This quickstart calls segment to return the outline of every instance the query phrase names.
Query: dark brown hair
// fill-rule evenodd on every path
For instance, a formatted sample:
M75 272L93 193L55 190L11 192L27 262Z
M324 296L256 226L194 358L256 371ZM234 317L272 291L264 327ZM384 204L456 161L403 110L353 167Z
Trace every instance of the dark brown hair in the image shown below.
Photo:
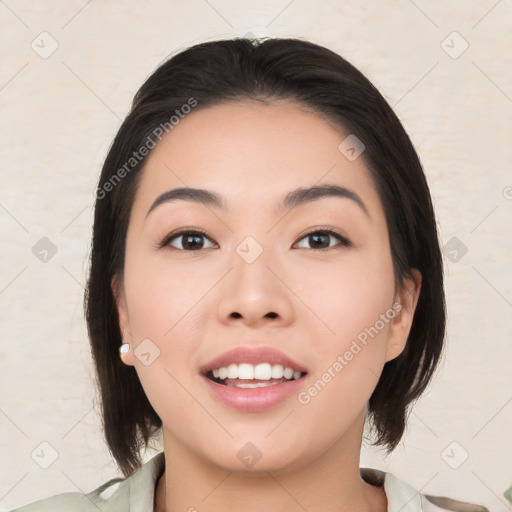
M115 300L110 283L115 276L122 278L128 222L138 182L146 157L141 157L140 147L152 148L158 142L159 126L171 126L170 118L193 100L199 109L205 106L243 99L273 100L290 99L309 107L355 135L366 146L362 156L376 185L386 215L396 284L401 286L414 267L422 274L421 291L406 348L399 357L387 363L369 402L369 418L375 434L375 444L385 445L390 452L400 440L404 432L408 407L423 393L431 378L442 353L445 329L445 306L442 263L432 202L420 161L407 134L386 100L362 73L339 55L321 46L299 39L270 38L257 40L239 38L198 44L179 53L160 65L136 93L132 106L113 141L102 169L96 201L89 276L84 301L88 329L101 397L104 432L110 450L124 474L128 476L141 465L141 450L162 426L161 420L146 397L135 370L120 361L118 350L122 341Z

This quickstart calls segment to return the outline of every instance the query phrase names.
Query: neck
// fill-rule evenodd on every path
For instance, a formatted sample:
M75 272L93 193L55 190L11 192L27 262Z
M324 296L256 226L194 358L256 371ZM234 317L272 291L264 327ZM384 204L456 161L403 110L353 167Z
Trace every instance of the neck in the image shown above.
M305 512L347 512L355 510L362 512L386 512L387 500L383 489L372 486L362 480L359 469L359 459L364 417L364 412L348 432L324 453L310 461L290 467L283 467L257 472L253 470L243 473L215 465L192 452L175 438L169 431L164 430L165 471L157 486L155 512L197 511L206 512L223 512L227 510L243 510L247 512Z

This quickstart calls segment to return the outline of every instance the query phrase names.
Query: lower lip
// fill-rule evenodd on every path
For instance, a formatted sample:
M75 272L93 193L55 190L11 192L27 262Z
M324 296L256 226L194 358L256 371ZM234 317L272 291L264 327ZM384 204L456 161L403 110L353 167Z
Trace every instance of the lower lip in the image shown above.
M292 395L297 394L303 386L305 382L306 376L297 379L276 384L267 387L253 388L240 388L219 384L204 376L202 378L215 398L228 406L243 412L262 412L277 406L283 402Z

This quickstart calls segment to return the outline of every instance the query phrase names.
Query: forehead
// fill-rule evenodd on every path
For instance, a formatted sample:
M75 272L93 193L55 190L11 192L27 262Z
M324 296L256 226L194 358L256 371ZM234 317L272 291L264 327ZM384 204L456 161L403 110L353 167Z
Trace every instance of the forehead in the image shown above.
M382 213L377 191L362 158L348 159L340 147L350 134L346 130L299 104L287 101L264 104L255 101L233 102L204 108L198 107L186 116L165 135L149 156L144 167L134 207L147 210L158 195L167 190L179 187L192 187L215 191L226 198L226 210L262 207L268 204L275 208L289 191L298 187L309 187L326 183L339 185L362 196L369 211L377 215Z

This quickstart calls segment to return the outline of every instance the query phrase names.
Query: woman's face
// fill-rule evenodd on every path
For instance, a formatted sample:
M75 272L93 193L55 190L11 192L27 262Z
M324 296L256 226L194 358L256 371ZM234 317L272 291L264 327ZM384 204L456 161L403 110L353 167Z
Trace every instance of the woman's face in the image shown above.
M168 133L147 159L133 205L127 234L125 265L118 306L124 339L132 347L122 361L135 367L150 402L164 423L164 441L195 457L231 471L279 471L302 466L350 441L359 449L364 411L386 361L396 357L403 349L409 330L418 292L397 296L386 222L375 186L352 138L345 140L350 134L290 101L263 105L252 101L219 105L193 111ZM207 190L221 198L220 204L191 200L190 195L163 201L162 194L183 187ZM337 187L341 194L296 195L295 190L328 185ZM265 379L279 374L279 363L306 374L297 380ZM204 375L205 369L228 368L228 377L240 376L218 384ZM236 348L249 349L222 361L213 361L223 354ZM258 380L245 379L256 366ZM237 386L258 383L267 387L246 388ZM289 194L304 200L284 201ZM179 233L203 230L207 235Z

